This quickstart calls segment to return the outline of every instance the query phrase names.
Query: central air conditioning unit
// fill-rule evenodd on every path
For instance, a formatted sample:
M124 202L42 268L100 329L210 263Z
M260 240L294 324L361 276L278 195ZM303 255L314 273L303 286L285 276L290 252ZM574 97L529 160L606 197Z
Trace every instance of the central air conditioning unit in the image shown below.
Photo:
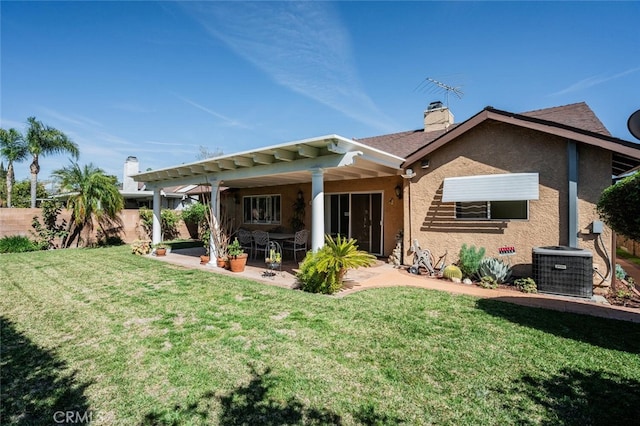
M593 256L591 252L583 249L563 246L548 246L544 247L533 248L533 278L536 283L539 292L587 298L593 297Z

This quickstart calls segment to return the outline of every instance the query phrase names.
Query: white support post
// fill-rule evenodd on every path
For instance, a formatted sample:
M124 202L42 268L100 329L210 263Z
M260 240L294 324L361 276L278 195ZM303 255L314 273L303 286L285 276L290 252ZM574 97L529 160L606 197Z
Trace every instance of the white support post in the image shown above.
M160 243L162 239L161 222L161 189L156 187L153 191L153 209L152 232L152 244L156 244Z
M312 237L311 242L311 249L315 251L319 250L324 244L324 199L323 176L323 169L313 169L312 172L312 218L311 233Z

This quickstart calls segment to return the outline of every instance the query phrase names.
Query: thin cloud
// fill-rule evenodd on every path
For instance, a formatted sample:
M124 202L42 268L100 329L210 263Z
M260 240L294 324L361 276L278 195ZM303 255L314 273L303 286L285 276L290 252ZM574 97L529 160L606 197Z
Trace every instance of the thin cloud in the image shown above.
M223 121L227 125L234 127L248 127L238 121L225 116L217 112L195 102L191 100L178 95L175 95L180 99L185 102Z
M577 82L571 85L566 88L559 91L551 94L550 96L564 95L568 93L582 91L603 83L628 75L636 72L640 70L640 67L636 67L613 75L605 76L595 76L584 79Z
M186 144L178 142L173 143L169 142L146 141L145 141L144 143L147 144L157 145L164 146L192 146L196 147L200 145L192 144Z
M27 126L26 120L26 118L24 122L20 122L12 120L2 118L1 120L0 118L0 127L4 129L14 128L17 130L22 132Z
M393 127L391 120L380 111L362 88L353 59L348 33L331 4L324 2L207 2L203 3L185 3L184 7L210 34L226 43L235 53L244 58L266 73L279 84L295 92L310 98L342 113L358 121L382 130L387 130Z
M41 107L40 110L45 114L56 120L64 122L75 125L81 127L103 127L102 124L94 120L80 115L74 114L64 114L46 107Z
M111 106L112 108L126 112L137 113L151 113L155 110L133 103L122 102L124 103L117 103Z

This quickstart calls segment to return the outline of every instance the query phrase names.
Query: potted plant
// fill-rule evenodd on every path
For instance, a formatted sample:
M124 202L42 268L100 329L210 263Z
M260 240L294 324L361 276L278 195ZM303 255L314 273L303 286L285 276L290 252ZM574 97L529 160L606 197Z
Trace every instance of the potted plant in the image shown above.
M233 272L243 272L245 268L248 256L244 251L237 238L235 238L233 242L227 248L227 253L229 258L230 270Z
M203 246L205 250L205 254L200 256L200 264L204 265L209 263L210 259L210 232L207 228L201 232L202 239L203 243Z
M282 257L281 253L277 251L277 250L273 248L269 250L269 255L266 257L265 262L270 266L275 268L279 267L282 261Z
M167 245L164 243L158 243L154 245L155 253L156 256L165 256L167 252Z
M231 233L230 220L222 214L219 221L214 213L210 203L206 203L205 208L206 212L201 233L207 256L211 257L210 249L212 245L214 248L218 267L227 268L228 262L228 254L227 250Z

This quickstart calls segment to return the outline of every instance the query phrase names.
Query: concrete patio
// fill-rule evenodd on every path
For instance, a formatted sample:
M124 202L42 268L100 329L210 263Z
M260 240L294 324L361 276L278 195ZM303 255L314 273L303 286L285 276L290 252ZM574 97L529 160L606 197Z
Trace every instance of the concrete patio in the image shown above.
M502 301L519 305L594 316L640 323L640 310L631 308L610 305L602 302L602 298L590 299L542 294L527 294L512 290L498 289L486 289L473 285L458 284L435 278L409 274L405 268L397 269L379 260L374 266L347 271L344 288L333 297L345 297L355 292L375 288L406 286L445 291L454 294L469 295L475 297ZM200 265L199 255L204 254L203 247L175 250L163 257L153 257L154 259L192 269L200 269L219 274L230 275L276 286L293 289L298 287L294 272L298 265L292 260L283 262L282 271L276 271L276 276L265 276L266 266L261 259L250 259L244 272L236 273L218 267L213 264Z

